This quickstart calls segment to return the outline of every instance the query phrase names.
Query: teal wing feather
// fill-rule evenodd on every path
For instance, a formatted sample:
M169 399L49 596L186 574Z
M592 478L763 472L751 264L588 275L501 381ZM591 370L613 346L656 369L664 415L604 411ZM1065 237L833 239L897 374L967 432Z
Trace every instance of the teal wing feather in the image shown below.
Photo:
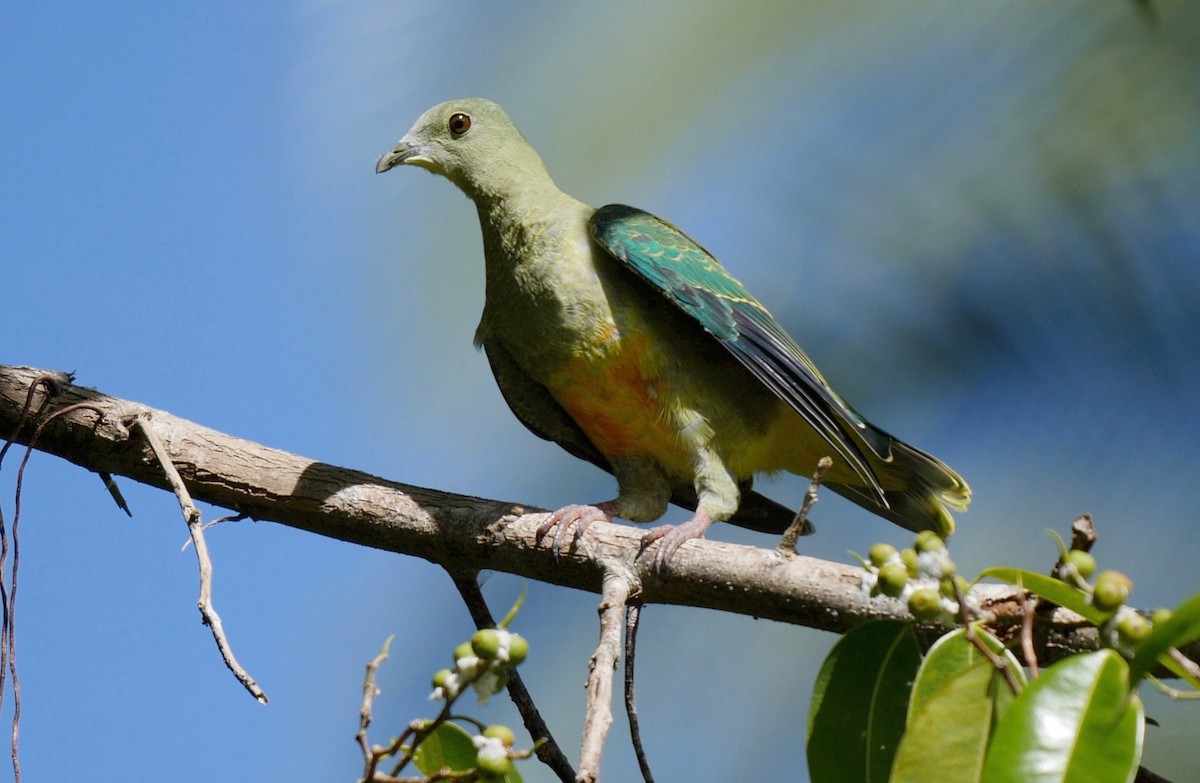
M885 460L890 455L889 437L869 426L831 389L811 361L775 319L709 252L673 225L639 209L615 203L596 210L590 222L591 235L602 248L700 324L764 385L790 405L864 481L886 508L883 491L856 439Z

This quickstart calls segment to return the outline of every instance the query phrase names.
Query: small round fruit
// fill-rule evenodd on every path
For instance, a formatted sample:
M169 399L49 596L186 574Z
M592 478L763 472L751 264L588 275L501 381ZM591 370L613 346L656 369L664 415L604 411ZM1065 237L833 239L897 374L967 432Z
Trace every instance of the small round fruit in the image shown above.
M484 660L494 660L499 651L501 644L501 638L499 633L494 627L478 630L471 638L470 645L475 655Z
M515 734L510 728L504 725L496 724L487 727L483 733L484 737L499 739L505 747L512 747L515 742Z
M1064 563L1073 566L1078 574L1084 579L1088 579L1095 572L1096 564L1095 558L1088 552L1076 549L1071 549L1065 557Z
M476 765L482 779L497 779L502 777L512 770L512 761L506 756L487 754L478 754L476 761Z
M1165 608L1160 608L1155 610L1151 615L1151 621L1154 626L1158 626L1168 621L1172 616L1172 610Z
M454 674L450 669L440 669L434 673L432 680L433 687L438 688L444 687L449 678Z
M1152 626L1149 620L1141 614L1131 612L1123 612L1117 624L1116 629L1119 635L1125 640L1136 644L1146 638L1152 630Z
M893 561L882 566L879 571L878 584L880 592L890 597L899 597L908 583L909 574L904 564Z
M1100 573L1096 579L1092 599L1093 605L1104 611L1113 611L1122 606L1129 596L1132 589L1132 582L1129 577L1119 571L1107 570Z
M916 551L921 553L941 550L945 548L944 541L934 532L930 530L920 531L916 537L914 543L914 547Z
M960 591L964 596L970 591L970 586L966 579L957 573L952 576L947 576L939 581L939 591L942 596L953 600L957 600L957 595Z
M897 550L893 545L883 542L878 542L871 547L869 551L869 561L878 568L881 567L890 560L897 554Z
M910 596L908 602L909 611L919 620L933 620L942 614L941 597L938 591L932 588L921 588L914 591Z
M915 578L919 573L919 561L918 556L915 550L910 547L900 551L900 559L905 566L910 576Z
M508 650L508 663L513 666L517 666L526 659L529 649L528 641L523 637L517 634L511 634L509 639Z

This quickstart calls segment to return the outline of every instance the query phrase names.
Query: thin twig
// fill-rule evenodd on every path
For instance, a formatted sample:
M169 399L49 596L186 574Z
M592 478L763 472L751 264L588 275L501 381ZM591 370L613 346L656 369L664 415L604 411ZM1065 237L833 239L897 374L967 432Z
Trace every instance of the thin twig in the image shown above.
M3 651L0 655L0 666L7 660L7 673L11 678L14 701L11 737L11 757L15 783L21 782L19 757L20 718L22 705L20 684L16 661L16 648L15 615L20 557L19 532L25 471L40 436L47 425L58 417L83 409L92 410L103 420L103 411L88 403L78 403L63 408L43 420L34 431L17 471L14 494L14 509L11 532L11 545L12 559L11 570L5 574L4 565L9 543L0 523L0 538L4 539L0 547L0 591L3 595L4 617L0 641ZM57 389L55 381L47 376L41 376L31 384L20 422L14 432L15 437L27 416L36 388L45 383L51 391L39 406L35 416L42 414ZM0 693L3 689L4 676L0 673ZM1 459L8 446L7 442L0 454ZM3 585L7 575L7 588Z
M1037 678L1039 670L1033 636L1034 621L1040 598L1032 597L1024 603L1024 612L1021 625L1020 639L1023 656L1029 669L1031 679Z
M777 549L784 554L791 555L796 553L796 544L799 537L815 531L807 516L818 499L819 489L826 473L834 463L830 457L824 456L819 459L801 507L780 539Z
M20 691L15 662L15 627L13 613L15 609L15 583L17 562L17 525L20 518L20 473L14 497L13 542L13 565L12 588L10 593L8 572L5 568L9 549L9 540L3 512L0 506L0 601L3 617L0 627L0 704L2 704L8 674L11 670L14 693L14 711L12 729L12 763L15 783L20 783L21 777L18 753L20 702ZM29 384L24 403L12 432L0 449L0 464L31 414L38 417L58 392L58 386L54 379L47 375L39 375ZM37 410L33 414L33 400L38 388L44 385L48 390ZM22 469L32 450L31 444L22 463Z
M379 654L366 665L366 672L363 685L363 698L360 710L360 723L356 738L364 754L365 771L364 780L370 780L374 775L377 759L372 753L368 743L367 731L372 719L372 712L373 700L380 691L376 684L377 671L387 659L394 634L386 639Z
M633 748L645 783L653 783L653 778L641 738L636 704L635 683L636 639L640 623L641 599L635 596L629 600L626 610L625 637L625 704Z
M604 576L602 586L602 598L599 605L600 623L600 642L590 661L587 689L588 693L580 759L580 766L577 780L583 783L591 783L599 779L599 768L605 740L613 719L611 709L613 676L621 651L621 636L626 604L633 590L633 584L627 576L615 569L609 569Z
M969 610L960 580L952 577L950 581L953 586L957 603L959 607L960 618L963 623L966 640L978 649L994 668L1002 673L1013 694L1021 693L1022 687L1007 658L991 650L985 642L979 637L975 625L976 618L973 612Z
M204 624L208 625L224 661L235 677L252 696L261 703L266 704L268 700L267 696L245 669L238 663L226 637L220 617L212 603L211 593L212 577L212 564L204 537L201 513L193 502L183 481L166 451L147 414L142 414L133 419L133 425L140 430L159 463L170 486L179 502L195 548L199 567L200 587L198 606Z
M525 727L534 741L545 740L536 750L537 758L552 770L563 783L570 783L576 779L575 770L553 737L517 670L513 668L509 672L507 686L509 694L520 714ZM451 573L454 583L468 610L477 629L496 627L496 623L485 601L475 572L465 573Z
M250 517L245 513L237 513L220 517L204 524L201 529L206 533L210 528L223 523L241 521ZM185 551L192 543L190 536L180 548L181 552Z

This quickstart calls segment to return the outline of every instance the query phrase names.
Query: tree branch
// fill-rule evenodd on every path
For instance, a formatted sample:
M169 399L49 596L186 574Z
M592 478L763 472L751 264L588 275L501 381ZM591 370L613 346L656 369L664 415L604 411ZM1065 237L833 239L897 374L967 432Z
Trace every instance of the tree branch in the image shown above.
M74 384L66 374L0 364L0 435L15 431L31 385L41 376L50 376L58 391L47 412L84 402L88 405L57 418L42 429L35 447L96 472L123 476L169 490L164 474L143 438L131 437L127 427L139 416L150 412L167 454L194 498L247 515L364 546L420 557L457 573L491 568L540 581L601 593L603 577L617 560L641 586L641 601L709 608L839 632L871 618L913 619L900 602L882 597L870 598L861 588L861 568L778 551L706 540L688 541L674 557L669 580L655 576L652 557L640 556L642 531L626 525L594 525L581 541L556 557L535 542L537 527L546 519L541 510L513 503L459 495L399 483L306 458L224 434L162 411ZM1037 622L1042 661L1097 647L1096 630L1071 613L1058 610ZM1017 629L1024 613L1024 592L1007 586L979 585L972 590L985 610ZM38 421L22 422L14 440L27 445Z

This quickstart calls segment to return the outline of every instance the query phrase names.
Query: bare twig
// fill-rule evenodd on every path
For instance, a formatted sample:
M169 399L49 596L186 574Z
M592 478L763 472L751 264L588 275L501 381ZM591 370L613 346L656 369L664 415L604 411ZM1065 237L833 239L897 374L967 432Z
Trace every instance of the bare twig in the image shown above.
M212 602L212 563L204 537L201 513L195 505L184 483L156 432L149 413L144 413L133 418L132 423L141 433L154 454L179 502L195 548L199 567L200 585L198 606L204 624L209 626L215 641L226 665L247 691L260 703L267 704L267 696L245 669L236 660L223 628L222 621Z
M57 411L41 422L33 432L17 472L14 494L14 509L11 533L12 562L10 571L5 571L5 563L9 549L9 541L4 529L3 520L0 515L0 595L3 601L3 626L0 634L0 694L2 694L6 674L11 676L14 701L11 735L11 759L14 775L14 783L21 783L21 772L19 758L20 717L22 704L20 682L16 662L16 648L15 615L20 557L19 523L21 518L22 500L25 471L38 439L46 426L56 418L80 410L90 410L103 418L103 413L90 403L78 403ZM33 417L39 416L45 409L51 398L58 393L57 384L48 376L41 376L31 383L21 414L14 430L13 439L18 435L24 422L29 418L34 394L44 384L49 392ZM12 442L11 438L0 451L0 461Z
M364 780L370 780L374 776L377 759L368 744L367 734L372 718L372 707L375 696L379 694L379 690L376 684L377 669L387 660L391 644L394 638L394 634L386 639L379 654L366 665L366 672L363 685L363 696L360 712L360 720L359 729L355 736L364 754L365 771Z
M625 645L625 705L631 736L631 742L645 783L653 783L653 778L641 738L636 703L635 682L636 639L640 621L642 603L639 596L633 596L628 602L626 610Z
M988 646L979 636L976 628L974 612L968 608L968 604L959 579L951 577L950 581L953 586L956 601L959 607L960 617L963 624L966 640L978 649L983 656L1003 675L1013 694L1021 693L1022 687L1008 659L992 650Z
M1025 603L1020 635L1021 648L1025 663L1030 669L1030 678L1036 678L1039 672L1036 652L1033 639L1034 621L1037 609L1040 601L1039 597L1031 597Z
M10 578L5 566L10 547L6 523L0 506L0 601L3 617L0 627L0 704L2 704L7 676L11 671L14 696L14 706L11 739L11 757L15 783L20 783L21 777L19 758L19 722L21 707L19 680L16 667L15 616L16 581L19 549L18 526L20 517L21 477L33 448L31 443L21 464L14 496L14 514L12 532L12 573ZM36 378L29 385L25 399L12 432L0 449L0 464L29 417L39 415L57 393L57 384L53 378L44 375ZM35 415L33 411L34 395L44 385L46 392Z
M792 522L782 536L777 547L778 551L788 555L794 555L796 551L796 544L799 537L811 533L814 529L808 519L808 514L818 499L819 489L826 473L834 463L830 457L824 456L819 459L801 507L795 516Z
M248 518L248 514L238 513L223 516L209 522L203 524L201 530L207 532L210 528L223 523L241 521ZM186 550L192 543L190 536L184 542L180 549L181 552Z
M605 739L612 720L611 710L613 673L620 658L622 629L626 604L635 587L627 575L616 569L611 569L604 574L601 601L599 605L600 623L600 642L589 663L588 694L582 742L578 779L582 783L590 783L599 779L599 769Z
M545 740L535 748L539 760L553 771L563 783L570 783L575 780L575 770L553 737L516 668L510 668L507 685L509 694L522 718L523 724L535 742ZM464 573L450 573L454 583L468 610L477 629L496 627L496 623L483 597L476 572Z

